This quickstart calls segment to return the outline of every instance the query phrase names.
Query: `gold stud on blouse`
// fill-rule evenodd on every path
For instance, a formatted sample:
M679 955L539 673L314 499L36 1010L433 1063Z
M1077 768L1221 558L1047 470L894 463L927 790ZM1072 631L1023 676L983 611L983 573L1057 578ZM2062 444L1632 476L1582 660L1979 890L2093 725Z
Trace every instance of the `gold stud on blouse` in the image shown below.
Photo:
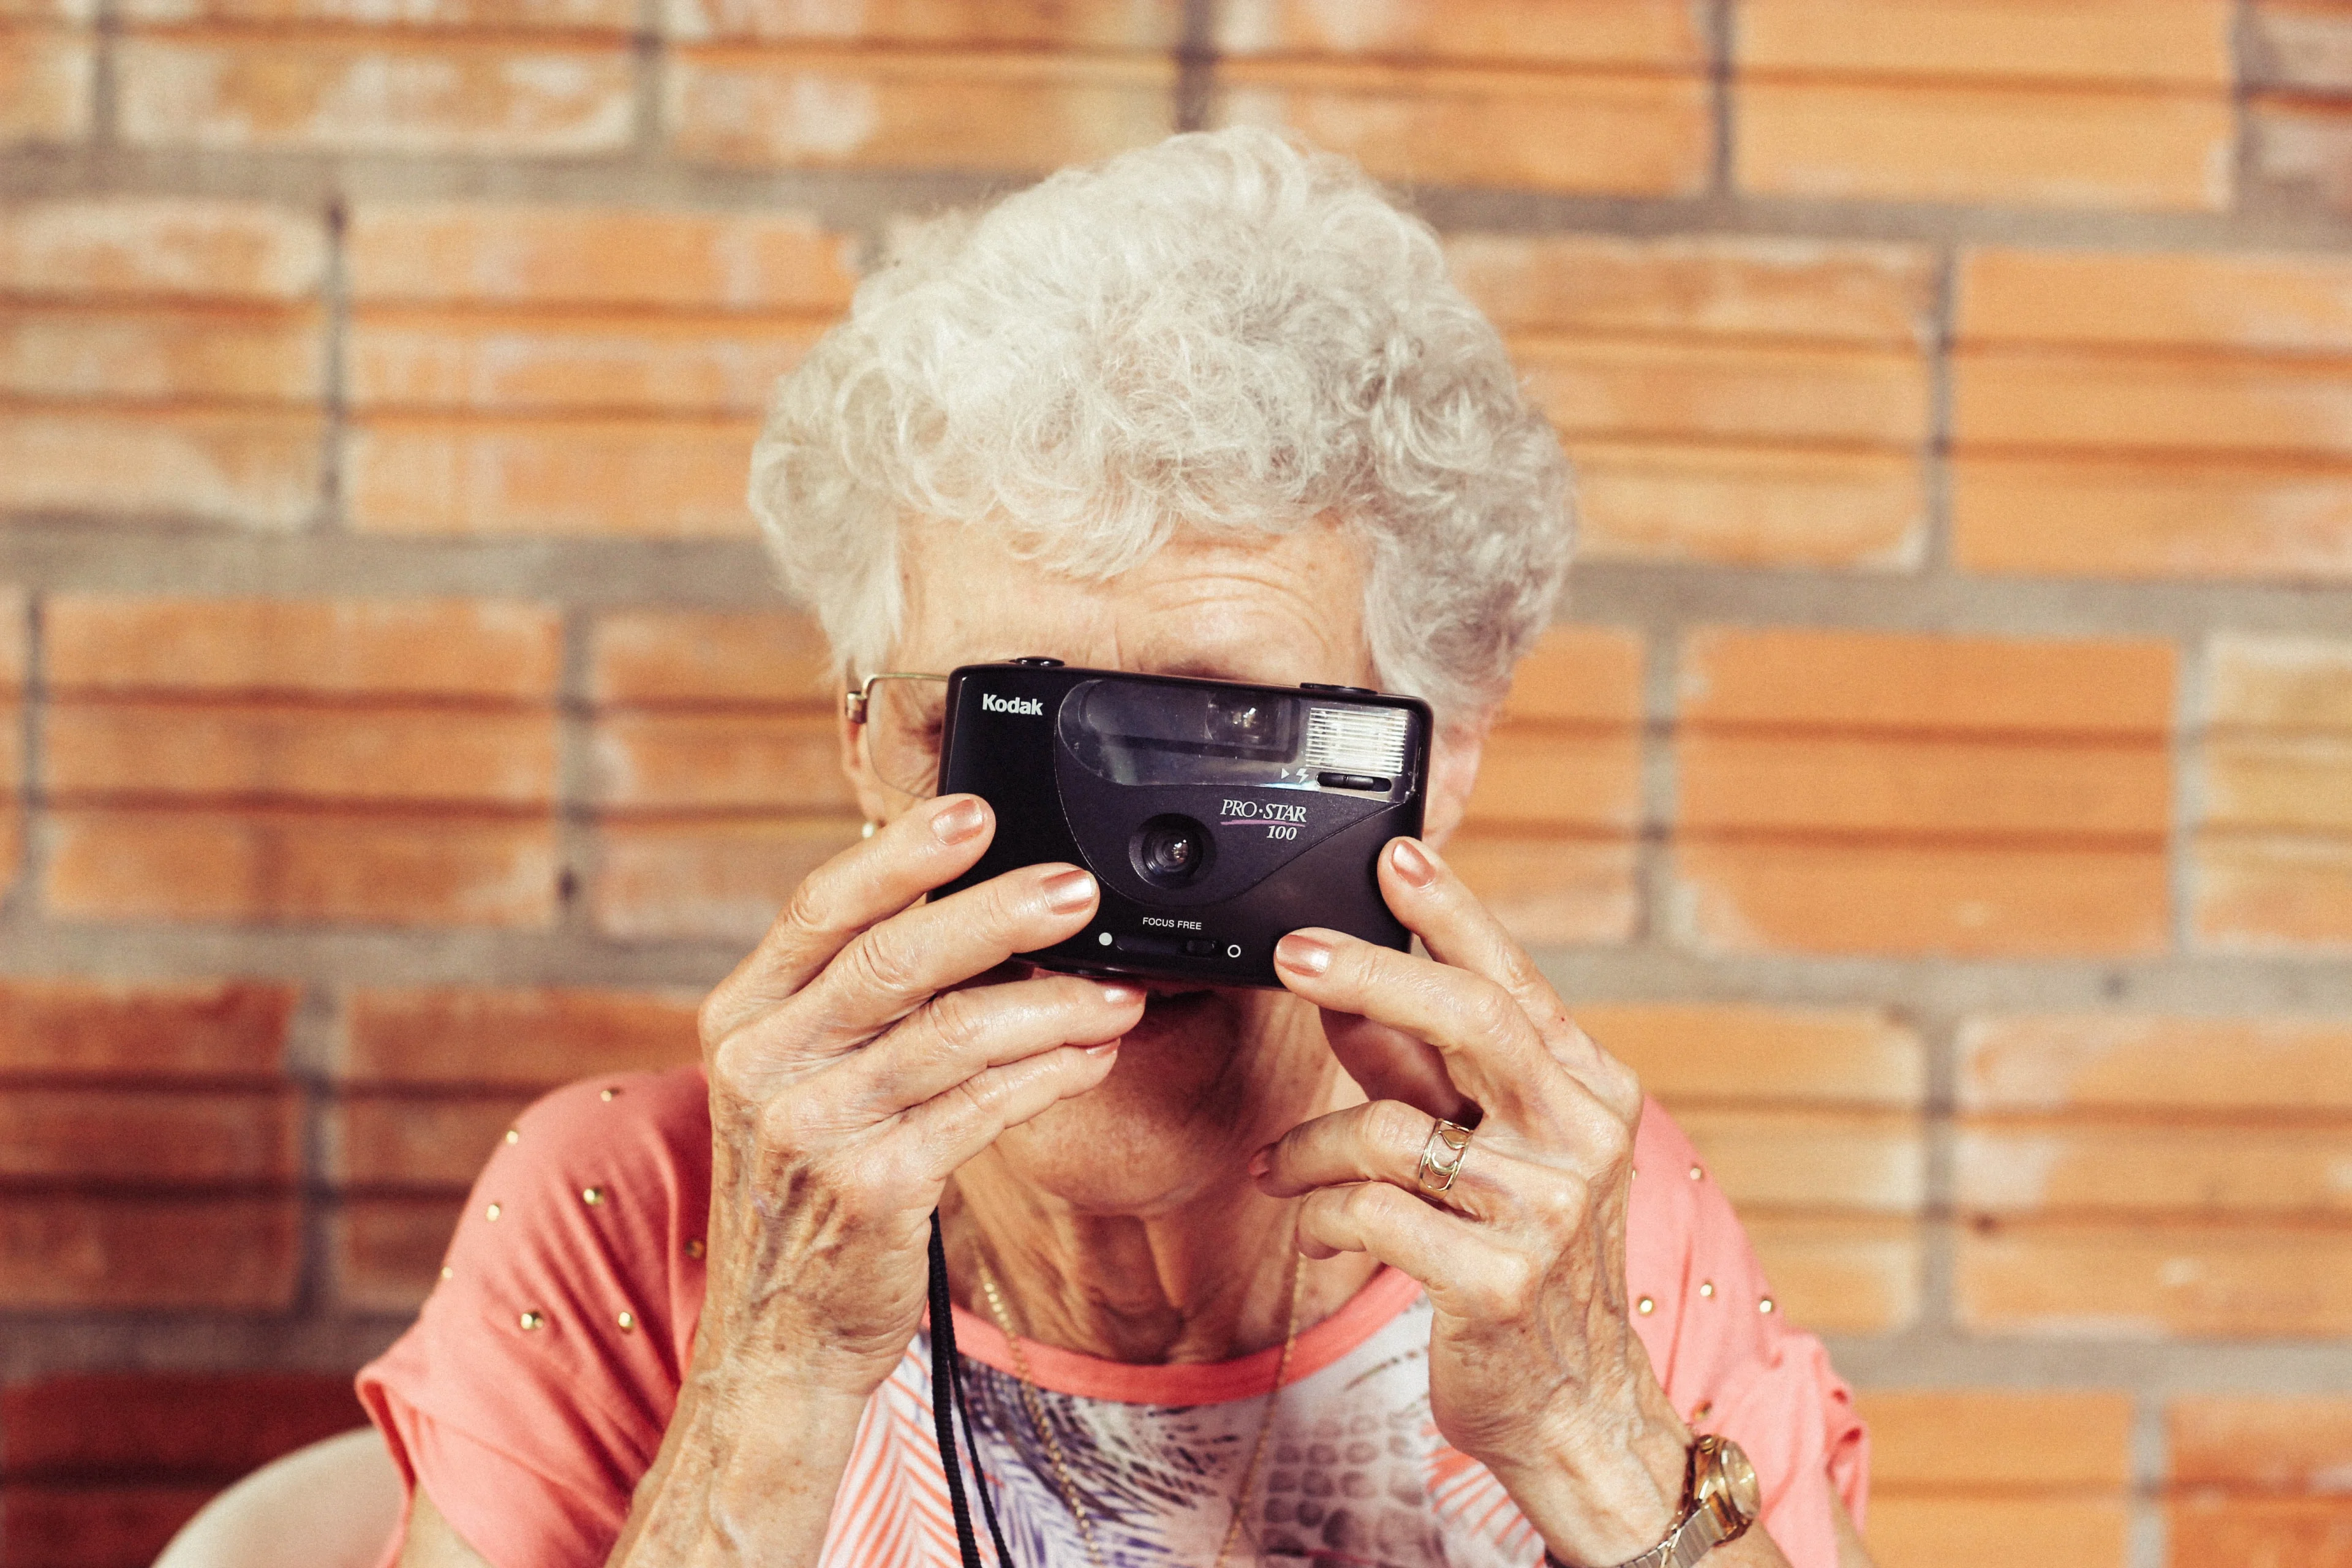
M685 1252L688 1258L698 1259L704 1257L706 1249L704 1241L699 1238L691 1238L685 1243Z
M1636 1310L1641 1315L1649 1316L1654 1311L1655 1302L1652 1297L1645 1295L1639 1298L1636 1304Z
M619 1312L616 1320L619 1329L625 1333L633 1332L636 1325L636 1321L632 1312L625 1310Z
M542 1327L545 1321L543 1314L537 1310L525 1310L520 1314L519 1322L521 1329L527 1331L535 1331Z
M581 1192L582 1202L589 1206L599 1206L604 1203L605 1196L605 1189L601 1186L589 1186Z
M1775 1310L1775 1304L1772 1299L1769 1297L1760 1299L1758 1309L1759 1313L1769 1314Z
M439 1279L446 1280L454 1278L454 1271L452 1268L445 1265L439 1269Z
M486 1208L485 1215L486 1220L489 1222L495 1222L499 1220L502 1212L502 1205L497 1202L492 1202Z
M519 1129L509 1127L504 1134L504 1142L509 1145L518 1143L520 1140L520 1133Z
M1688 1173L1690 1180L1698 1181L1703 1179L1704 1175L1703 1167L1695 1163L1689 1169Z
M1701 1281L1698 1292L1702 1298L1712 1298L1715 1293L1715 1288L1711 1280Z
M1712 1412L1712 1401L1704 1401L1693 1408L1688 1420L1695 1424L1706 1418Z
M607 1087L600 1091L600 1100L609 1102L614 1100L621 1092L618 1087Z

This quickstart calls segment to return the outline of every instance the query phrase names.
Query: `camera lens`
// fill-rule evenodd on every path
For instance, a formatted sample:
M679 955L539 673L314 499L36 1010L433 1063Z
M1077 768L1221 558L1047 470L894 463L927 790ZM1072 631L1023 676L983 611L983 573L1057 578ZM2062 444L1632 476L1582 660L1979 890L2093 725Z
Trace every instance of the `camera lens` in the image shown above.
M1130 844L1130 859L1139 876L1157 886L1173 889L1190 884L1204 873L1213 856L1213 841L1207 829L1192 818L1170 814L1152 818L1138 829Z

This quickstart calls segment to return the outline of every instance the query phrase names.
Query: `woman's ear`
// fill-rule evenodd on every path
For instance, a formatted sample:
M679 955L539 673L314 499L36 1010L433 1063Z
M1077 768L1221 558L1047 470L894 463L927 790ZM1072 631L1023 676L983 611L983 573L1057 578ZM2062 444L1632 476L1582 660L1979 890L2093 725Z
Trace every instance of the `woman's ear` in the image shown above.
M845 706L835 710L840 767L853 792L861 816L867 824L878 824L886 819L886 793L871 767L866 747L861 742L861 726L850 722Z
M1463 820L1475 787L1485 740L1494 716L1492 708L1441 726L1434 735L1431 762L1429 792L1424 812L1423 840L1440 848Z

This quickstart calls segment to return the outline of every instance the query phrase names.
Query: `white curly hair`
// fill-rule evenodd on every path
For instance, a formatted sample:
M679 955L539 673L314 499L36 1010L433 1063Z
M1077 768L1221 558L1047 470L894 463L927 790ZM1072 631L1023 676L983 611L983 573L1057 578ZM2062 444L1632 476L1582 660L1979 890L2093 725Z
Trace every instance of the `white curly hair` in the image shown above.
M750 497L788 587L815 610L843 669L863 675L882 668L899 629L897 530L908 518L991 528L1052 569L1099 581L1144 558L1181 530L1286 532L1328 514L1365 547L1367 638L1382 685L1429 700L1444 722L1475 721L1502 698L1514 665L1549 623L1570 557L1572 525L1566 462L1553 431L1528 401L1495 330L1451 281L1433 231L1396 208L1355 164L1250 127L1182 135L1055 176L985 208L930 219L899 235L839 323L778 386L752 460Z

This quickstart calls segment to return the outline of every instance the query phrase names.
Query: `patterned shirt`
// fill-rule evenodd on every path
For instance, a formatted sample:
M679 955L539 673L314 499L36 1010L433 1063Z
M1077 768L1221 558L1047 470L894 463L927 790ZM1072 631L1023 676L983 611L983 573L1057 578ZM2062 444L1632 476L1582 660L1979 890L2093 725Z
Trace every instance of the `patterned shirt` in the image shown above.
M448 1255L448 1271L411 1331L360 1375L359 1389L411 1489L421 1483L458 1534L496 1568L589 1568L605 1559L674 1410L701 1304L710 1134L704 1079L687 1070L590 1080L533 1106L482 1173ZM1411 1278L1384 1268L1337 1314L1300 1332L1230 1562L1394 1568L1529 1568L1542 1544L1490 1473L1444 1443L1430 1415L1426 1367L1432 1309ZM1740 1440L1765 1485L1764 1525L1796 1568L1835 1568L1832 1487L1862 1519L1867 1439L1818 1342L1764 1310L1765 1281L1727 1204L1673 1122L1653 1103L1639 1128L1627 1284L1652 1306L1633 1322L1670 1396L1695 1425ZM1212 1563L1225 1535L1280 1355L1279 1346L1223 1364L1129 1365L1023 1342L1037 1395L1102 1558L1114 1568ZM931 1416L928 1334L919 1334L866 1409L821 1552L824 1568L954 1568L959 1555ZM1085 1542L1000 1331L959 1307L955 1324L985 1479L1018 1568L1087 1563Z

